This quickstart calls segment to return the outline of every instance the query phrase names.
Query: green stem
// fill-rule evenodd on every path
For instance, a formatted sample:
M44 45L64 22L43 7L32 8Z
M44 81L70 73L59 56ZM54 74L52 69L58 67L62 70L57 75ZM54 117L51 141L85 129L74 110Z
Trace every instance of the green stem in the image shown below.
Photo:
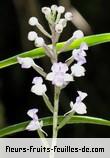
M39 74L45 78L47 74L46 74L42 68L34 64L33 66L32 66L34 70L38 72Z
M47 95L45 93L43 96L43 99L45 103L49 110L53 113L54 110L52 105Z
M54 99L54 108L53 121L53 138L57 138L57 131L58 117L58 110L59 102L60 88L59 88L55 86Z
M52 44L53 56L54 62L57 62L58 58L57 56L58 56L56 49L56 42L59 42L57 41L56 41L56 37L55 24L54 24L51 26L50 27L52 34Z
M38 129L37 131L40 138L45 138L45 136L42 131Z
M68 66L68 67L72 64L74 60L72 56L65 61L65 62Z
M49 145L47 139L46 140L45 136L42 131L38 129L37 131L40 138L42 142L43 146L48 147L49 147Z
M60 129L68 123L73 116L74 112L69 113L67 116L64 117L64 118L60 123L57 129L58 131Z
M54 106L53 121L53 135L51 149L53 149L57 142L57 138L58 132L57 128L58 120L58 112L59 102L60 88L55 86L54 89ZM54 158L55 154L54 151L51 151L49 157L50 158Z

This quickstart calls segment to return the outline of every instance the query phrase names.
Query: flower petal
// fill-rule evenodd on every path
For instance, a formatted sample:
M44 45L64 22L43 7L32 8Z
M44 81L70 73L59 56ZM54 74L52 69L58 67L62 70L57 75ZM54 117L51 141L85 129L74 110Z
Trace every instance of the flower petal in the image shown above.
M32 83L34 84L38 84L38 85L43 83L43 81L42 77L34 77Z
M38 117L36 113L38 112L38 109L34 108L29 110L28 109L27 115L31 117L33 119L38 120Z
M76 77L80 77L85 75L85 68L79 64L75 64L71 67L72 75Z
M41 84L37 85L33 85L31 89L31 92L35 93L37 95L42 96L47 90L46 85L44 84Z
M84 92L80 91L77 91L81 99L81 101L85 99L86 98L88 94Z
M84 37L84 33L80 30L78 30L74 32L73 36L76 40L77 39Z
M46 79L50 81L52 81L54 78L54 74L55 73L51 72L47 74Z
M80 48L80 49L84 50L88 50L88 46L85 42L81 43Z
M18 61L21 65L21 67L27 69L31 67L34 63L33 59L29 57L24 58L18 57L17 58Z
M84 114L88 112L86 110L87 108L85 104L81 102L82 103L75 103L72 110L79 114Z
M26 130L30 131L34 131L40 128L40 123L38 121L32 120L26 128Z
M70 104L71 110L73 108L74 104L71 100Z
M73 58L79 63L77 64L80 64L81 65L86 63L86 57L85 59L86 53L86 52L80 49L74 49L72 53Z
M67 74L64 74L64 81L73 81L73 76L69 74L65 73Z
M57 72L61 72L66 73L64 72L68 71L68 67L67 64L60 62L58 63L54 63L52 66L51 70L56 73Z

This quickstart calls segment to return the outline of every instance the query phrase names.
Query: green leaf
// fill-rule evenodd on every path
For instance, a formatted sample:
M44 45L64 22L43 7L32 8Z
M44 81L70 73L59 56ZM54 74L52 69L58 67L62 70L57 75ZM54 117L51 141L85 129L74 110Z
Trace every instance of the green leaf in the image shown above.
M65 52L71 50L75 48L78 48L82 42L85 42L89 45L87 46L92 46L107 42L110 42L110 33L104 33L106 34L101 34L97 35L87 36L81 39L76 40L69 46L67 50L65 50ZM36 48L38 49L34 49L30 51L28 51L24 53L19 54L17 55L4 60L0 61L0 69L8 66L13 65L17 63L16 57L18 56L23 57L41 58L41 57L45 56L45 52L43 48ZM60 42L62 43L58 43L57 46L57 50L59 50L64 46L65 42Z
M103 119L99 118L85 116L81 116L77 115L79 116L74 116L69 120L68 124L77 124L81 123L90 124L94 124L101 125L110 126L110 121L108 120ZM9 127L4 128L0 130L0 137L2 137L10 135L15 133L24 131L29 122L30 121L26 121L26 122L21 123L9 126ZM44 127L52 125L53 121L53 117L47 117L39 119L43 121L43 125ZM59 116L58 119L58 123L60 123L64 118L64 116Z

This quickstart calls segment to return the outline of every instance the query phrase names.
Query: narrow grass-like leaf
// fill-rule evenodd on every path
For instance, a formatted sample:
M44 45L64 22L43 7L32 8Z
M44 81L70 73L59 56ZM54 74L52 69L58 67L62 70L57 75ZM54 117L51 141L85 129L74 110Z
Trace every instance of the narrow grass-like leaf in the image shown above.
M85 42L89 45L87 46L92 46L107 42L110 42L110 33L104 33L106 34L101 34L97 35L87 36L81 39L76 40L69 46L67 50L64 51L66 52L70 50L73 50L74 48L78 48L82 42ZM34 49L30 51L24 52L26 53L21 53L17 55L4 60L0 61L0 69L8 66L13 65L17 63L16 57L18 56L23 57L31 57L35 59L36 58L40 58L44 56L45 56L45 52L43 48L38 48ZM64 46L65 42L60 42L62 43L58 43L57 46L57 50L59 50Z
M69 120L68 124L78 124L82 123L89 124L94 124L101 125L110 126L110 121L108 120L103 119L99 118L85 116L81 116L77 115L79 116L74 116ZM25 121L27 122L23 122L18 124L12 125L8 127L4 128L0 130L0 137L5 137L12 134L16 134L15 133L24 131L29 122L30 121ZM53 117L44 117L46 118L42 118L39 120L43 120L43 125L44 127L52 125L53 121ZM64 118L64 116L59 116L58 119L58 123L60 123Z

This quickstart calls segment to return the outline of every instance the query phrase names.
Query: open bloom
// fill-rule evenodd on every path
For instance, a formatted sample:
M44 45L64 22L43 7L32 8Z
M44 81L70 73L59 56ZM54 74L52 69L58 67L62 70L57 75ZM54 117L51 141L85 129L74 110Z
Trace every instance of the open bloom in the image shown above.
M45 133L46 132L42 130L43 122L41 121L39 122L37 114L38 110L39 109L34 109L36 108L28 110L27 115L32 118L32 122L31 120L30 122L26 128L26 130L30 131L39 130L41 131L47 135L47 133Z
M70 104L71 110L64 115L66 115L72 112L75 112L79 114L83 114L87 113L86 109L87 109L85 104L82 102L85 98L86 96L87 98L87 93L81 92L82 91L77 91L79 95L76 99L76 101L74 104L71 100Z
M71 66L71 71L73 76L78 77L85 76L85 71L86 71L84 67L81 65L77 63L78 64L73 64L75 65Z
M46 94L44 93L48 90L47 89L45 84L43 84L43 80L42 77L35 77L32 82L34 84L31 89L31 92L35 93L37 95L42 96L44 94Z
M17 57L18 63L21 64L21 67L27 69L33 66L34 64L34 62L32 58L28 57L23 58L19 57Z
M46 77L46 79L52 81L52 85L53 84L59 87L60 87L64 85L65 85L66 82L73 81L73 79L72 75L71 75L65 72L69 71L68 70L68 66L65 64L61 62L57 63L54 63L51 69L53 71L49 73L48 73Z
M72 53L73 58L78 62L78 64L82 65L82 64L86 63L86 57L85 59L86 54L85 50L88 50L88 47L86 43L83 43L81 44L79 49L74 49Z

